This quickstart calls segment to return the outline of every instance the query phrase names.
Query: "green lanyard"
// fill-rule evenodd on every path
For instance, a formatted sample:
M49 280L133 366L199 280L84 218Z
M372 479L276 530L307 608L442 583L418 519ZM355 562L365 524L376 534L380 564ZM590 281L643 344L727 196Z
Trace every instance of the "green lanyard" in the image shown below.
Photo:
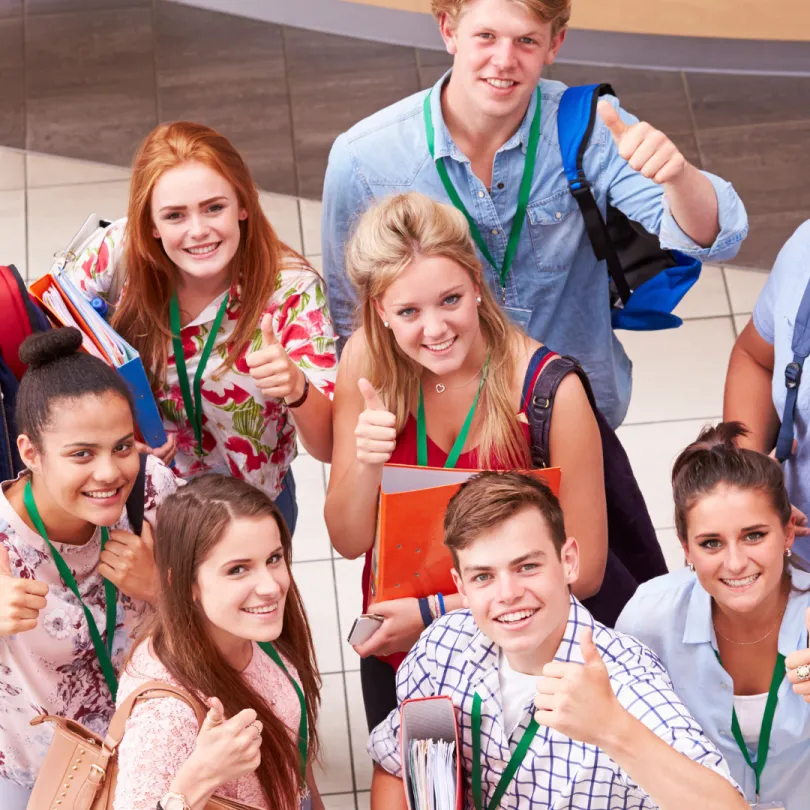
M170 303L170 323L175 363L185 410L194 432L197 443L197 454L201 457L205 455L202 440L201 384L203 375L229 302L229 295L226 295L217 313L205 344L193 382L194 400L192 401L181 336L180 316L177 295L173 294Z
M478 403L482 388L486 379L489 361L489 357L487 357L477 391L476 395L458 436L452 447L444 466L449 469L455 468L467 439L476 408ZM417 466L428 466L428 457L426 423L422 387L420 381L417 416Z
M308 737L307 709L305 695L298 683L290 674L280 656L271 643L267 642L259 642L258 646L274 661L289 679L296 691L300 705L300 716L298 745L303 783L306 784L307 768Z
M452 203L467 219L473 239L483 255L499 276L502 292L502 304L506 297L506 282L518 245L527 210L536 162L540 135L542 97L538 88L536 92L536 109L530 128L523 174L519 190L518 203L504 258L503 266L499 268L481 234L477 223L468 211L452 183L442 158L435 163L439 176ZM428 93L424 102L423 109L428 148L431 158L435 160L435 133L432 119L431 104L432 93Z
M785 676L785 658L781 653L777 653L776 661L762 722L758 743L756 763L752 762L748 749L743 736L735 710L732 711L732 733L746 762L753 770L755 774L755 781L756 803L759 804L761 776L765 766L767 758L772 728L778 700L778 691ZM719 653L715 651L718 662L722 665Z
M106 604L106 628L107 640L105 646L93 616L81 597L75 578L59 552L50 541L35 502L32 491L30 480L27 480L24 490L24 504L31 520L38 533L45 541L52 555L58 571L65 584L76 597L84 612L88 625L89 632L101 669L114 701L116 698L118 682L112 662L112 653L116 624L117 602L117 590L112 583L104 578L104 585ZM101 526L101 549L104 549L109 537L108 529Z
M496 810L504 794L511 783L531 744L537 732L539 725L533 717L528 726L524 732L497 785L491 800L488 805L487 810ZM477 691L474 696L472 715L472 791L475 810L482 810L483 803L481 757L481 707L482 701Z

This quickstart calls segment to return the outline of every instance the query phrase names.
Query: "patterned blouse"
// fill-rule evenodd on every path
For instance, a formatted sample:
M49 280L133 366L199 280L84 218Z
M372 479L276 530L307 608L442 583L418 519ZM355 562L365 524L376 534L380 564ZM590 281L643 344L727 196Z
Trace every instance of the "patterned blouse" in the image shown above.
M171 342L168 347L167 380L155 394L167 434L175 434L177 443L176 466L183 477L213 471L244 479L275 499L281 491L284 477L297 453L296 431L288 408L282 400L265 397L250 375L244 356L262 343L259 322L252 344L241 354L233 367L214 380L215 373L227 356L229 342L239 317L241 288L237 282L231 289L226 313L201 382L203 457L198 456L194 432L184 408ZM306 373L312 385L331 398L334 388L337 362L334 333L320 276L292 257L283 263L276 289L264 312L271 314L275 332L290 358ZM125 220L120 220L104 231L102 240L86 249L72 266L71 279L87 296L105 298L113 283L117 265L122 265ZM210 303L197 318L181 329L188 380L194 379L204 346L225 293Z
M11 482L6 482L0 488L0 543L8 552L13 576L37 580L48 583L47 607L40 612L37 626L32 630L0 639L0 778L29 789L33 786L53 735L52 723L31 727L30 720L38 713L65 716L104 736L115 706L95 654L84 614L76 598L63 582L43 538L30 529L8 502L4 492ZM106 636L105 597L103 579L98 572L101 533L98 529L86 544L79 546L56 543L56 547L74 574L80 593L93 615L102 637ZM116 630L113 646L112 662L117 671L122 666L146 605L119 592ZM155 457L149 456L146 470L145 519L154 525L156 508L177 488L178 482L172 472ZM125 511L111 528L132 531Z

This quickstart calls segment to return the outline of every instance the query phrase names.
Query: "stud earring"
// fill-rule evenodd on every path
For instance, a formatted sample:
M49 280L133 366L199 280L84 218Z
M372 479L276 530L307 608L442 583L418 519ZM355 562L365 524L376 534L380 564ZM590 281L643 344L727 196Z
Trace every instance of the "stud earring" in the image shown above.
M688 565L689 570L694 573L695 572L695 568L694 564L690 562Z
M790 558L792 555L792 549L789 547L785 549L785 556L786 558Z
M480 296L476 298L477 304L479 304L479 306L482 302L482 300Z
M389 323L388 321L384 321L384 326L387 330L389 327Z

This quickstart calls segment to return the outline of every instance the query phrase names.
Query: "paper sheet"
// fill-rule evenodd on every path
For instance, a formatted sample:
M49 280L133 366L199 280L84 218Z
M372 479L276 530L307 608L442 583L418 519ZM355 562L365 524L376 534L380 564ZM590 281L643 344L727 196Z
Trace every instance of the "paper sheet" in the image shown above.
M456 778L455 743L442 740L431 740L411 740L409 753L412 803L414 810L456 810Z
M44 292L42 297L45 304L54 314L62 325L76 327L82 334L82 348L90 354L102 360L106 363L106 359L80 327L68 309L57 289L50 288Z

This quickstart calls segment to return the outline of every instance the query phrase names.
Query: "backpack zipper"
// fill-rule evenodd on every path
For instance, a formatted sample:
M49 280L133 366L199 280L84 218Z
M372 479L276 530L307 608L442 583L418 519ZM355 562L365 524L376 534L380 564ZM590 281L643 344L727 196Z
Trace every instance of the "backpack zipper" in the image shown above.
M14 470L13 459L11 449L11 440L4 402L5 396L0 388L0 411L2 414L2 422L3 430L6 440L8 468L10 476L13 478L14 474Z

